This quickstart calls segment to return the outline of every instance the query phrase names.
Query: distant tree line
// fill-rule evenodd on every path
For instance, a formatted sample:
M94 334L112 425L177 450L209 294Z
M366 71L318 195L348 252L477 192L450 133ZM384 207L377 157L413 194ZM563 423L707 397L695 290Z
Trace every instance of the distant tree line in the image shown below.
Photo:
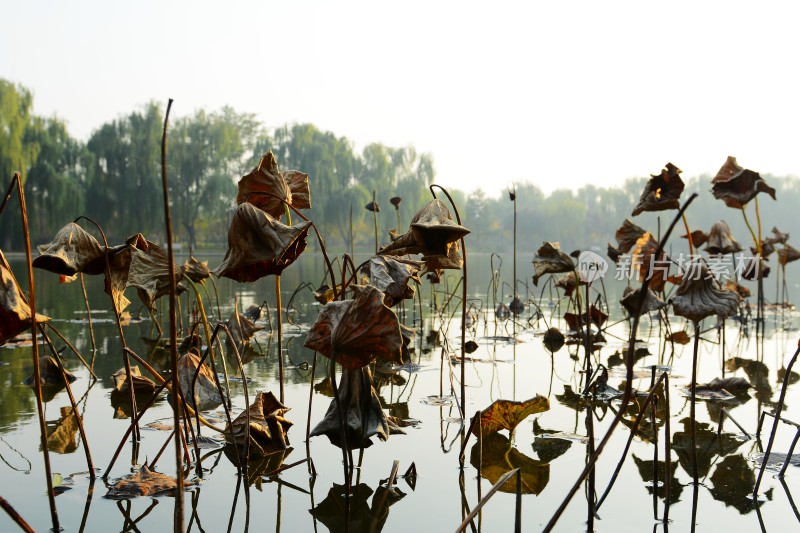
M380 208L379 229L382 242L388 241L388 230L397 227L397 214L389 199L399 196L400 233L405 231L413 214L430 198L428 187L436 177L432 155L418 153L412 148L370 144L358 151L350 140L307 124L286 125L269 131L252 115L225 107L217 111L200 110L170 123L168 142L168 169L175 239L187 248L225 248L230 215L235 201L237 180L252 169L266 151L272 149L282 169L297 169L310 174L312 208L307 215L315 221L332 251L350 251L351 215L355 250L368 251L374 246L372 214L365 209L374 191ZM33 96L28 89L0 79L0 174L4 188L14 171L21 171L27 196L33 244L47 242L61 226L81 215L89 216L105 229L112 245L139 231L154 240L164 239L160 169L160 142L164 109L153 102L101 125L85 143L72 137L62 119L33 115ZM518 253L532 255L544 240L560 241L565 250L605 247L638 200L647 177L627 180L621 187L584 186L577 190L559 189L548 195L531 183L516 183ZM469 193L450 191L471 234L470 251L510 253L512 245L513 205L506 193L494 198L479 190ZM739 212L727 208L711 196L709 175L688 180L684 197L697 190L701 194L687 214L692 229L708 230L718 219L726 219L744 245L751 243ZM800 202L800 185L797 179L765 177L778 192L778 202L761 197L764 233L775 224L785 231L792 229L793 211ZM0 248L6 251L22 249L19 218L8 212L0 220ZM665 230L674 212L648 213L633 220L655 235ZM654 162L653 173L657 173L666 161Z

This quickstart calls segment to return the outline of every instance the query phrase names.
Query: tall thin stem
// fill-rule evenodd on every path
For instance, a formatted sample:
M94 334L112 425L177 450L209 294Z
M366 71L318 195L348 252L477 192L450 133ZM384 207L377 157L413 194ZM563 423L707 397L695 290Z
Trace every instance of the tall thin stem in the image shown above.
M284 404L284 368L282 350L282 308L281 285L281 275L275 275L275 286L277 315L277 329L278 343L277 347L278 355L279 377L279 390L280 402Z
M37 320L35 302L35 289L29 229L25 197L20 174L15 172L13 179L16 183L19 199L28 274L29 294L28 303L30 311L32 346L34 388L40 429L40 443L42 448L48 492L48 497L52 523L54 532L60 529L53 488L52 475L47 438L47 433L43 407L41 381L40 361L39 357L37 327Z
M167 128L169 116L173 100L169 98L165 115L161 143L161 168L164 212L167 243L169 278L169 321L171 369L176 385L172 388L173 418L175 433L175 460L177 485L175 493L174 530L180 532L184 531L183 493L184 489L183 470L183 461L179 431L180 423L180 388L177 381L178 369L176 303L176 287L174 255L172 237L172 228L169 203L169 190L167 174Z

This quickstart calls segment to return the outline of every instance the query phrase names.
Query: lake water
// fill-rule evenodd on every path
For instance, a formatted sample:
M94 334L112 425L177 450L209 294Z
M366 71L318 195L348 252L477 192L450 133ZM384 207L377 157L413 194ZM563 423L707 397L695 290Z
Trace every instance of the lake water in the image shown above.
M536 320L528 308L520 318L514 343L511 323L493 321L489 255L470 255L469 301L483 302L476 329L467 335L479 344L465 368L468 417L499 399L525 400L539 394L550 398L550 411L529 417L517 427L510 452L502 438L485 442L483 474L490 477L510 465L523 466L534 493L522 495L523 531L541 531L584 466L587 446L585 440L542 439L541 433L563 432L585 438L589 413L598 443L616 413L620 400L589 404L573 394L582 388L583 348L566 346L552 356L543 346L541 336L548 324L567 330L547 289L542 304L547 320ZM408 302L401 319L421 332L413 339L411 359L421 367L416 371L400 370L382 380L377 390L387 413L418 423L365 450L354 478L353 515L363 518L361 531L453 531L493 484L477 476L475 438L468 443L464 470L459 469L460 423L454 405L432 405L428 397L439 395L443 376L445 394L459 391L459 365L441 367L441 346L428 343L426 335L444 324L431 310L434 298L440 308L459 281L456 271L440 286L421 286L423 315ZM323 437L313 437L308 447L318 475L311 477L305 464L268 477L253 476L249 490L237 485L237 470L221 449L202 449L202 480L192 470L187 478L197 483L186 492L185 526L192 531L342 531L343 518L334 514L343 480L341 451ZM762 411L772 409L781 385L777 376L798 345L797 314L769 311L761 365L751 364L727 373L760 383L748 396L727 403L698 401L698 444L697 531L756 531L761 526L751 494L755 475L752 456L761 446L726 419L721 438L715 435L723 406L752 437ZM635 437L615 485L597 514L593 529L600 532L689 531L694 498L688 444L689 399L683 392L691 377L692 346L664 343L665 328L657 320L643 317L638 336L649 352L636 361L636 389L648 389L650 365L670 365L672 481L669 527L654 518L650 463L653 459L652 425L649 421ZM100 478L90 485L81 437L63 414L70 401L62 389L45 403L53 472L59 474L58 514L64 531L171 531L174 499L168 496L115 500L104 498L107 488ZM0 347L0 493L38 532L51 529L34 395L22 382L33 372L29 347ZM96 468L104 472L129 424L111 400L112 373L123 366L121 344L100 279L86 277L98 348L94 360L97 383L71 353L64 352L66 366L79 378L71 385L84 421ZM288 433L293 450L284 458L284 465L306 458L305 428L312 389L311 427L323 418L331 400L323 356L311 384L313 352L303 347L306 332L319 310L309 289L301 288L291 303L291 323L284 323L287 417L295 423ZM93 356L79 282L60 286L55 275L37 271L37 307L89 360ZM800 497L800 472L791 465L783 482L767 471L758 496L759 511L768 532L798 528L793 498ZM279 392L276 338L262 331L245 367L251 398L257 390ZM267 300L274 310L274 280L267 278L249 285L218 281L223 320L228 318L235 298L241 308ZM128 440L110 476L117 480L156 456L170 432L143 427L137 456ZM609 327L605 343L592 357L610 369L609 384L619 389L625 373L620 357L629 333L627 321ZM602 494L620 458L637 411L631 406L596 466L597 493ZM502 492L493 497L474 522L476 531L513 531L515 494ZM721 375L723 352L714 320L706 320L700 346L698 382L703 383ZM303 281L316 287L323 281L321 257L306 253L282 278L284 306ZM123 328L129 346L162 371L168 366L163 351L152 350L153 324L135 320ZM729 319L726 326L725 358L757 358L754 332ZM586 531L587 499L580 489L554 531ZM414 486L405 479L398 480L399 493L387 503L379 483L388 477L395 459L402 475L413 462L418 474ZM454 318L445 334L452 351L460 346L460 310L455 299L441 316ZM142 419L143 426L158 421L171 425L172 409L163 395ZM612 323L623 317L617 301L622 284L607 281ZM797 384L789 387L784 417L799 422ZM786 453L794 434L794 427L781 424L775 450ZM158 471L175 476L171 444L157 464ZM239 413L245 405L241 383L231 382L234 412ZM659 462L664 460L665 416L657 416ZM518 261L519 278L531 280L530 258ZM0 532L17 530L6 514L0 512ZM671 318L672 331L693 329L681 319ZM656 504L658 517L664 512L664 488L660 488ZM507 258L500 277L511 281L511 266ZM25 278L21 261L11 263L19 279ZM511 291L507 286L496 294L508 303ZM528 285L529 297L539 299L541 289ZM775 284L768 280L767 299Z

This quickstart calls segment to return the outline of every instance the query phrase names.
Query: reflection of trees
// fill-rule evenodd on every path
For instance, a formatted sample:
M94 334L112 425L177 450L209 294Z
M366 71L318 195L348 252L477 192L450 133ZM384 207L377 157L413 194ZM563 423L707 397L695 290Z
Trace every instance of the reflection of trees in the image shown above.
M348 508L344 485L334 484L325 499L309 511L315 519L320 521L332 533L379 533L383 529L389 514L389 507L403 498L405 494L396 487L379 486L374 492L368 485L362 483L351 488ZM371 504L367 499L372 495Z

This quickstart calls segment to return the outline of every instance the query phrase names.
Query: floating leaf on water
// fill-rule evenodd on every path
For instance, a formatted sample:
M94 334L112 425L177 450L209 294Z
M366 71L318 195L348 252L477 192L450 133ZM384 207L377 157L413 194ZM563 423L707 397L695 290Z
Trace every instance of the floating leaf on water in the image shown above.
M419 402L427 405L440 407L454 405L455 398L451 395L444 396L440 396L432 395L433 396L428 396L420 400Z
M487 408L481 412L480 423L480 428L477 424L473 429L473 432L476 436L480 430L484 436L505 429L511 432L526 418L531 415L549 410L550 406L549 401L545 396L538 395L528 400L520 402L508 400L498 400L494 402Z
M134 365L131 368L131 376L135 394L150 394L155 390L156 386L152 380L142 375L138 366ZM115 391L127 393L129 390L129 382L125 367L116 371L112 376L114 383Z
M766 469L774 472L778 472L782 469L788 458L790 466L800 467L800 454L794 453L790 459L786 453L773 451L770 454L766 464ZM754 452L749 455L749 459L756 467L760 468L764 460L765 452Z
M59 387L64 385L64 376L61 369L56 361L50 356L45 356L40 358L39 366L40 372L40 382L42 386L49 387ZM64 369L66 376L68 382L73 382L77 379L69 370ZM33 374L24 381L24 384L31 386L35 383Z
M147 465L143 465L139 471L131 475L121 479L110 488L105 497L112 499L126 499L141 496L153 496L173 491L177 489L177 480L174 478L149 469ZM192 485L193 483L185 481L185 485Z

